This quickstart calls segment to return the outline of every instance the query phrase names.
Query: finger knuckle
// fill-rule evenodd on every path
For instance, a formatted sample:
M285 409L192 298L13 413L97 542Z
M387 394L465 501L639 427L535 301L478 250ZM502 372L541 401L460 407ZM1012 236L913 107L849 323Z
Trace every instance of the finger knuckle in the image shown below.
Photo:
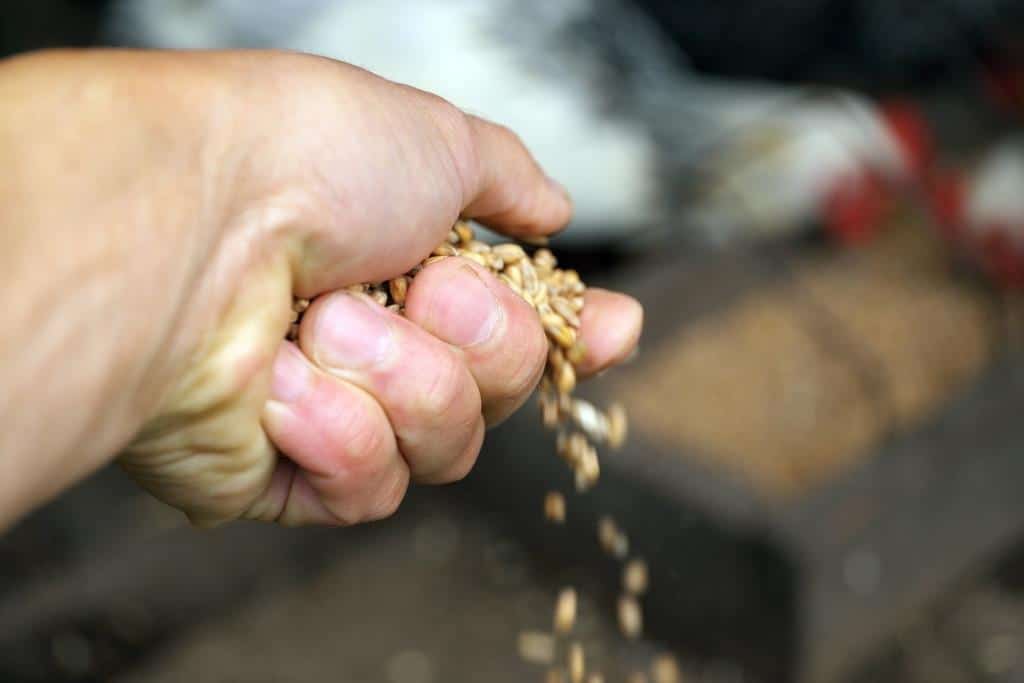
M409 479L407 473L402 472L395 475L386 487L377 495L366 516L364 521L374 521L388 518L394 515L399 508L407 492Z
M389 425L364 406L347 411L343 425L339 432L337 442L340 450L335 466L335 474L343 470L351 477L362 479L375 477L387 463L393 440Z
M517 399L532 392L539 381L547 360L548 345L545 335L538 325L523 330L523 351L515 357L515 361L507 364L508 374L501 393L501 398L508 399Z
M475 180L479 174L479 157L470 120L462 110L440 97L433 95L428 95L427 110L435 127L444 143L464 194L475 184Z
M484 428L480 420L478 426L474 433L472 438L467 447L457 459L453 463L451 468L447 474L446 481L452 483L463 480L471 472L477 461L480 451L482 439L482 432Z
M431 424L445 424L460 423L479 412L479 400L473 381L463 363L451 353L444 353L430 367L430 372L423 384L420 405L421 412Z
M499 138L504 145L522 150L526 149L524 142L518 133L506 125L491 122L489 125L492 133L496 138Z

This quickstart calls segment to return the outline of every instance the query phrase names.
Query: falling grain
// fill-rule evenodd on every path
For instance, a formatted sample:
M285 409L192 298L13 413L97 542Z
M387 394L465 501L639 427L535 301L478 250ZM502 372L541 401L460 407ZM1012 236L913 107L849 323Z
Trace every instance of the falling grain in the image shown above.
M554 628L555 632L563 635L571 632L576 622L577 608L577 595L575 589L570 587L562 590L559 594L556 603L554 618Z
M624 595L619 598L617 613L620 630L625 637L632 640L637 639L642 634L643 624L642 611L638 601L633 597L628 595Z
M565 522L566 516L566 504L564 496L558 492L553 491L546 494L544 502L544 512L547 519L557 524L561 524Z
M627 562L623 570L623 587L626 592L635 596L640 596L646 592L648 585L648 571L646 561L635 558Z
M537 631L522 631L518 637L518 649L520 657L525 661L533 664L548 665L554 662L556 649L555 637L548 633Z
M582 683L585 673L585 658L583 646L579 642L574 642L569 646L568 661L569 676L571 683Z

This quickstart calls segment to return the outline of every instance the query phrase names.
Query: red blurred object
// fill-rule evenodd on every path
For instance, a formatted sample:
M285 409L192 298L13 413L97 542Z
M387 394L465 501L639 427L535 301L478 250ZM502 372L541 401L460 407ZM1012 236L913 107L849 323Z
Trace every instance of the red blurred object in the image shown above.
M1024 287L1024 250L1012 240L1010 229L1006 226L992 226L992 230L981 237L980 254L982 265L987 273L1002 287L1016 289Z
M925 117L917 106L910 102L902 100L891 100L882 104L879 109L881 117L899 146L906 168L913 178L922 179L931 169L935 160L935 145L933 135Z
M896 174L878 168L866 167L856 174L844 176L825 196L822 207L823 219L828 233L839 243L848 246L856 246L868 243L878 234L893 205L893 192L908 183L923 183L932 172L936 156L934 139L930 126L919 108L912 102L900 99L892 99L877 106L878 117L888 134L902 165L902 170Z
M993 146L970 176L960 172L946 169L931 174L927 187L929 200L937 229L999 287L1010 289L1024 288L1024 144L1018 139L1011 138Z
M891 205L891 199L884 183L873 173L865 172L854 176L848 177L838 184L825 198L823 209L825 226L828 233L841 244L848 246L859 246L867 243L876 236Z
M964 236L964 212L966 197L966 191L964 179L959 172L948 170L941 170L932 175L927 185L927 193L933 215L937 225L944 237L952 241L960 241Z

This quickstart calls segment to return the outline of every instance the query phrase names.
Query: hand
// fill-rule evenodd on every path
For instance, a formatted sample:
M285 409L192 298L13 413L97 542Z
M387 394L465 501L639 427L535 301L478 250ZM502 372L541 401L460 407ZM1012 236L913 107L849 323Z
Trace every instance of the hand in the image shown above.
M111 52L49 56L84 82L69 89L99 108L93 163L103 170L91 191L96 204L81 220L102 229L113 224L132 239L130 274L147 297L123 297L127 313L155 333L139 333L138 349L117 365L138 381L119 398L134 405L140 420L128 430L120 463L144 486L203 526L246 517L290 524L349 524L389 515L412 482L453 482L470 471L487 427L518 409L539 380L548 347L534 311L491 275L467 260L448 259L425 268L412 282L405 319L344 290L344 286L399 276L430 253L461 214L513 236L545 235L561 228L571 216L570 202L508 130L468 115L433 96L331 60L285 53L147 53ZM585 369L596 371L625 358L638 340L642 314L637 303L620 295L593 289L587 295L582 334L590 350ZM284 341L293 296L316 299L303 318L298 345Z

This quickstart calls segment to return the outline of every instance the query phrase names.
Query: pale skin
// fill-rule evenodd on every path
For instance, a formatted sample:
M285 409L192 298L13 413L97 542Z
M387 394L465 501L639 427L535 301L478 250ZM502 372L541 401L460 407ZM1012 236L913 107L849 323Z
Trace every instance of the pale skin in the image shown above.
M441 99L332 60L278 52L47 51L0 62L0 305L0 529L115 458L148 490L204 527L243 518L297 524L345 525L386 517L396 509L410 483L448 483L464 477L477 459L486 428L506 418L528 398L543 370L547 343L534 311L490 274L463 259L447 259L425 268L410 287L405 319L343 291L348 285L398 276L429 254L460 215L512 236L544 236L560 230L571 217L571 202L509 130L465 114ZM595 373L628 357L641 333L642 309L627 296L591 288L583 310L584 374ZM284 341L293 296L316 299L302 321L298 344Z

